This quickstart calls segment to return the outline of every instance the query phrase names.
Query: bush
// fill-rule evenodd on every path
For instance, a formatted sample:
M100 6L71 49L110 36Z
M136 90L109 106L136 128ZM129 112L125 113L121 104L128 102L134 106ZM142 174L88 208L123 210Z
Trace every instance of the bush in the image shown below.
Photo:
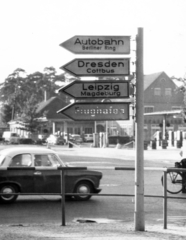
M30 138L21 138L19 141L20 144L32 144L35 142Z
M130 142L131 140L132 142L132 138L128 136L109 136L109 144L119 144L117 143L121 144L125 144Z

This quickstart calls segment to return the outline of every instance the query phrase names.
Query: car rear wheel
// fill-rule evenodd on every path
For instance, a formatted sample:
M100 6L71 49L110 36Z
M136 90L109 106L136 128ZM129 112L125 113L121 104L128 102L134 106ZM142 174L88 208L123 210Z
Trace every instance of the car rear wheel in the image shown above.
M79 182L76 186L75 191L74 193L83 194L83 195L76 195L74 196L75 200L81 201L85 201L90 199L91 197L91 195L85 195L87 193L92 193L93 191L93 189L92 184L86 181L81 181L83 182Z
M17 199L18 195L14 195L12 194L11 196L11 193L17 193L18 191L16 186L12 185L3 185L5 186L1 186L0 191L1 194L3 193L7 195L1 195L0 196L0 202L6 203L10 203L15 201Z

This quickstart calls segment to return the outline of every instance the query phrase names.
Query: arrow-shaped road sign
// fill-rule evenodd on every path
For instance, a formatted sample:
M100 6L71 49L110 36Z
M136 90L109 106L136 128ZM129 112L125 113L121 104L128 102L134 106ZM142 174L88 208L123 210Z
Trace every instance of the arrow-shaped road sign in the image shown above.
M130 36L75 36L60 44L60 46L61 46L70 51L76 54L130 54Z
M56 113L61 113L72 119L76 121L102 121L113 120L111 121L118 120L129 120L129 103L121 102L78 102L71 104L60 110Z
M130 63L129 58L112 58L104 59L100 58L96 59L91 59L87 58L85 59L75 59L60 68L64 70L75 76L125 76L129 76L130 74Z
M116 98L129 98L129 83L130 82L122 80L124 81L103 80L100 80L96 81L74 81L65 86L64 86L57 91L67 94L71 97L77 99L98 98L100 99L107 98L111 99Z

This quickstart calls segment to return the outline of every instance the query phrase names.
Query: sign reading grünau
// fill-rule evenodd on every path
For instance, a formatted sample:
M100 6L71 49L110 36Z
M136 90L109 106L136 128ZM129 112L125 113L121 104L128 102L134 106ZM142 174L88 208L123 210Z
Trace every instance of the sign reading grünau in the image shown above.
M60 46L61 46L70 51L77 54L130 54L130 36L75 36L60 44Z
M62 87L57 91L62 92L63 92L73 98L79 99L96 98L102 98L100 99L107 98L128 98L129 96L129 83L130 82L121 80L119 81L108 80L90 81L78 81L76 80L63 87Z
M68 72L73 75L78 76L128 76L130 73L130 65L129 58L115 58L101 59L103 58L89 59L90 58L83 59L79 58L81 59L75 59L60 68Z
M121 102L77 102L72 104L71 104L60 110L56 113L61 113L72 119L76 121L92 121L97 121L118 120L129 120L129 103Z

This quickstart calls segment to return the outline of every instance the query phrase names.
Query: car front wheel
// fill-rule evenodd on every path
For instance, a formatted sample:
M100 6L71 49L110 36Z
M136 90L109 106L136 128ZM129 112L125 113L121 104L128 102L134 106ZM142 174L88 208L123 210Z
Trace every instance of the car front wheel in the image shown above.
M0 195L0 202L6 203L10 203L15 201L17 199L18 195L14 195L11 193L17 193L18 191L16 186L12 185L3 185L5 186L1 186L0 189L0 193L3 194L3 193L6 195Z
M79 182L76 186L74 193L82 194L84 195L76 195L74 196L75 200L81 201L85 201L90 199L91 197L91 195L86 195L87 192L88 194L93 192L93 189L92 184L86 181L81 181L83 182Z

